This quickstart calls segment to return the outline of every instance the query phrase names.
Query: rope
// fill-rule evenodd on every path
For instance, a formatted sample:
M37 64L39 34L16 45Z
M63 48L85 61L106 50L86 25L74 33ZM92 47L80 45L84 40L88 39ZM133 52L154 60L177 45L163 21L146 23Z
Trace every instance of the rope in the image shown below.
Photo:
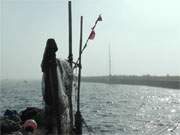
M88 125L83 117L81 117L82 119L81 118L82 122L82 123L87 130L89 134L90 135L95 135L95 133L92 128L93 127L88 126ZM78 68L75 67L79 66L78 63L79 57L77 61L78 62L74 62L75 66L74 66L73 70L75 70L74 74L77 75L78 73ZM77 81L76 79L74 87L75 91L75 104L77 101Z
M177 125L175 127L170 130L170 132L174 132L177 128L178 127L180 122L177 122Z
M95 133L92 128L93 127L88 126L84 118L82 116L82 122L87 129L89 134L89 135L93 135L94 134L95 135Z
M170 128L172 128L172 129L168 131L173 132L178 128L176 127L178 127L180 122L179 121L175 123L178 123L175 125L167 125L164 127L160 129L158 129L150 133L146 134L147 135L160 135L165 132Z

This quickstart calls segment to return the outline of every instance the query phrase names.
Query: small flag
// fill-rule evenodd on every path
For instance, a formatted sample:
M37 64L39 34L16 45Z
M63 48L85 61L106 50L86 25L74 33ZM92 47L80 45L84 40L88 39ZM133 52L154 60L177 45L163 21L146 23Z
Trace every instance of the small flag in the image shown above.
M97 20L98 21L102 21L102 18L100 14Z
M93 40L95 37L95 31L93 29L90 34L88 39Z

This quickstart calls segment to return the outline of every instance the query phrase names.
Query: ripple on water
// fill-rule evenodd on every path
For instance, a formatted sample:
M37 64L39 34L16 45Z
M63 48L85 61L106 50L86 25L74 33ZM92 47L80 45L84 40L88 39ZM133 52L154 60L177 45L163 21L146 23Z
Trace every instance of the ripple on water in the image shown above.
M84 117L88 125L94 130L96 134L101 135L140 135L144 135L150 133L155 130L164 128L167 125L172 125L178 121L180 117L180 106L179 108L180 100L180 91L177 91L169 89L164 89L152 87L141 86L119 85L112 85L92 83L82 83L81 100L81 110ZM7 109L15 109L19 110L23 109L27 106L42 106L42 97L41 90L40 81L29 81L26 84L21 81L17 81L13 82L11 82L2 84L0 103L0 107L1 111ZM176 130L180 132L179 126Z

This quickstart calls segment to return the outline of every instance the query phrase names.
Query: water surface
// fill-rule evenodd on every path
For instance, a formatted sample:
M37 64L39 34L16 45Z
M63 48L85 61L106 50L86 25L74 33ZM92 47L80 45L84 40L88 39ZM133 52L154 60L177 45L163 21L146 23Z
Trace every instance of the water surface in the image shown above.
M113 134L118 135L179 135L180 133L179 123L180 121L180 91L178 90L161 88L142 86L118 85L113 85L93 83L83 83L81 93L81 108L82 114L84 118L89 126L93 130L95 134L105 135L109 135ZM42 107L43 104L42 99L41 89L41 85L40 81L15 81L2 81L1 86L0 110L2 114L5 109L15 109L19 111L26 108L28 106ZM85 134L89 134L86 129Z

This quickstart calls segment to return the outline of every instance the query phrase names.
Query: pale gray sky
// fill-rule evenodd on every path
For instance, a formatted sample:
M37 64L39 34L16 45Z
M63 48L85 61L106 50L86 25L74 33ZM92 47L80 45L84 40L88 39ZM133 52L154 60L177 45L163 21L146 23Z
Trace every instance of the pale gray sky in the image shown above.
M171 75L180 75L180 8L179 9L180 1L178 0L97 0L72 0L73 30L73 45L74 59L77 59L77 57L79 46L79 29L80 15L84 16L84 33L83 40L85 41L98 15L102 14L103 21L98 24L96 28L96 36L94 40L89 42L88 47L83 55L82 61L83 65L83 75L108 75L108 46L111 45L112 61L112 74L128 74L141 75L145 74L162 75L170 74ZM0 24L1 48L1 63L0 67L1 71L1 78L41 78L41 72L40 65L46 41L49 38L55 38L59 48L58 57L67 58L68 54L68 4L67 0L1 0L1 19Z

